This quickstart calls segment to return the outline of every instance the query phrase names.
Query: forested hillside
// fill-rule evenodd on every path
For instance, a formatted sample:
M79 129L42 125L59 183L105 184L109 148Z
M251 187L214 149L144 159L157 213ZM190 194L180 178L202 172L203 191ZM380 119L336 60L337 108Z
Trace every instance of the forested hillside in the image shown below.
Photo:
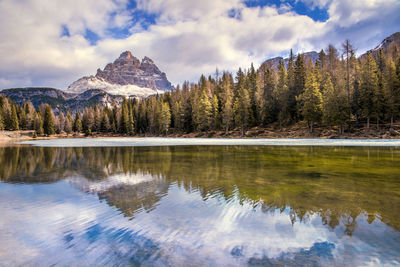
M320 51L316 63L300 54L295 56L291 53L286 68L283 61L279 62L278 68L270 67L265 64L257 70L251 65L249 69L240 69L233 75L228 72L216 73L212 76L206 77L202 75L197 83L185 82L175 90L161 95L138 99L126 99L120 107L108 107L94 106L76 114L64 113L54 116L50 107L44 106L36 110L30 102L18 106L5 97L0 97L0 129L12 130L21 129L34 129L39 134L51 134L55 132L84 132L88 134L95 132L110 132L133 135L145 133L156 134L222 131L228 132L233 129L240 129L242 135L246 135L246 130L254 126L263 127L274 125L276 129L302 121L307 122L309 132L312 133L315 125L326 127L337 127L339 135L355 126L364 123L367 131L374 125L377 130L383 123L392 125L400 116L400 54L396 44L389 45L372 50L358 59L355 55L355 49L347 39L339 49L331 45Z

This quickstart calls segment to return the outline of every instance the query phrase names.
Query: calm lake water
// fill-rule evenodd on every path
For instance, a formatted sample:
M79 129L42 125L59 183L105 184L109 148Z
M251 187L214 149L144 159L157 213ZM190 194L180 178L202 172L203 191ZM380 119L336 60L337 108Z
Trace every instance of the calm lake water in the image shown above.
M75 147L78 141L66 141L62 147L20 146L0 147L0 266L188 266L398 266L400 262L400 148L396 146L355 147L339 146L257 146L253 145L185 146L118 146L118 142L109 146Z

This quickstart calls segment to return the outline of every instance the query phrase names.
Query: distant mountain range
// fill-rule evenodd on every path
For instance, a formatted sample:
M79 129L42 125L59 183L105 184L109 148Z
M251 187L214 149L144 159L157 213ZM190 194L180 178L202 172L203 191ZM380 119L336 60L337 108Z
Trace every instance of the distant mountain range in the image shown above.
M289 60L289 58L277 57L269 59L268 59L261 64L260 69L267 68L269 68L278 69L279 63L282 60L286 68L287 68ZM311 59L315 65L316 60L317 60L319 55L318 52L314 51L310 51L312 52L308 52L301 54L307 59ZM298 55L294 55L294 58L298 57L296 56Z
M56 114L62 111L64 112L69 109L73 112L84 109L86 107L92 106L97 104L111 107L115 105L120 105L125 97L123 96L110 94L103 90L97 89L90 89L79 94L75 93L71 93L61 90L53 88L45 88L41 87L35 88L29 87L31 88L21 88L3 89L0 93L11 99L18 104L22 104L25 102L30 101L36 108L44 103L48 104L52 107Z
M144 57L141 61L132 55L130 51L125 51L112 63L107 64L103 70L98 69L96 75L82 77L68 86L67 90L61 90L53 88L21 88L3 89L0 93L14 100L15 102L20 104L26 101L30 101L37 107L44 103L49 103L56 113L60 111L64 111L68 109L74 112L95 104L111 106L116 105L120 105L125 97L146 97L150 95L159 94L175 89L168 80L166 74L162 72L150 58ZM386 38L376 47L368 52L376 56L381 48L385 54L393 52L396 46L400 51L400 31ZM268 59L261 64L260 69L267 67L276 69L281 59L287 68L289 58L276 57ZM303 53L306 58L311 59L314 64L318 57L318 53L314 51ZM364 57L366 53L359 57Z

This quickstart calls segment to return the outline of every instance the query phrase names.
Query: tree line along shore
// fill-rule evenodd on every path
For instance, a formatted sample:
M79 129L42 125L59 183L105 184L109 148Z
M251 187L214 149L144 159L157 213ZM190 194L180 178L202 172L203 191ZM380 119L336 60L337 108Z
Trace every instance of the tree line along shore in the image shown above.
M287 132L305 125L296 135L303 136L305 129L309 136L320 136L324 129L334 130L338 136L366 136L370 134L396 136L396 121L400 114L400 54L396 46L389 49L369 53L360 58L356 58L355 51L349 41L345 41L340 50L331 45L326 49L321 51L315 63L310 59L300 54L295 57L291 51L287 67L282 60L277 66L263 64L257 72L252 65L246 70L239 69L234 76L228 72L217 72L206 78L203 74L197 83L184 82L171 92L139 99L125 99L121 106L107 107L96 105L72 114L68 111L54 115L51 106L45 103L36 108L29 102L19 105L4 96L0 96L0 130L33 130L33 137L44 135L82 133L89 135L96 133L106 135L141 135L192 136L245 136L254 135L255 128L262 135L266 132L276 132L275 137L288 136ZM297 137L293 130L293 137Z

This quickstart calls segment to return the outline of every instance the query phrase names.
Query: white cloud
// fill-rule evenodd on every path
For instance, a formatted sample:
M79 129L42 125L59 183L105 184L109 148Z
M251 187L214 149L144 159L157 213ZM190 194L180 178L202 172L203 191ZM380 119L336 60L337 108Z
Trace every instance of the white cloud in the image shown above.
M297 14L289 6L279 7L247 8L241 0L209 0L199 1L177 0L166 1L158 0L140 0L137 5L140 10L156 16L156 24L146 28L141 27L142 18L135 18L139 23L131 25L131 14L126 10L127 0L50 1L30 0L1 0L0 5L0 87L47 86L65 88L75 80L85 75L94 74L97 68L103 68L105 64L114 60L123 50L131 50L136 57L150 56L174 84L187 80L196 81L201 73L210 74L217 68L235 71L239 66L248 67L252 61L256 66L268 57L286 54L290 48L299 51L318 50L330 43L337 45L346 38L353 40L360 53L378 44L381 39L394 32L399 24L400 1L395 0L355 1L303 0L311 8L327 8L330 18L325 22L317 22L306 16ZM123 39L110 38L110 28L129 28L131 35ZM102 38L94 45L84 38L87 28ZM61 36L63 26L67 27L70 36Z

